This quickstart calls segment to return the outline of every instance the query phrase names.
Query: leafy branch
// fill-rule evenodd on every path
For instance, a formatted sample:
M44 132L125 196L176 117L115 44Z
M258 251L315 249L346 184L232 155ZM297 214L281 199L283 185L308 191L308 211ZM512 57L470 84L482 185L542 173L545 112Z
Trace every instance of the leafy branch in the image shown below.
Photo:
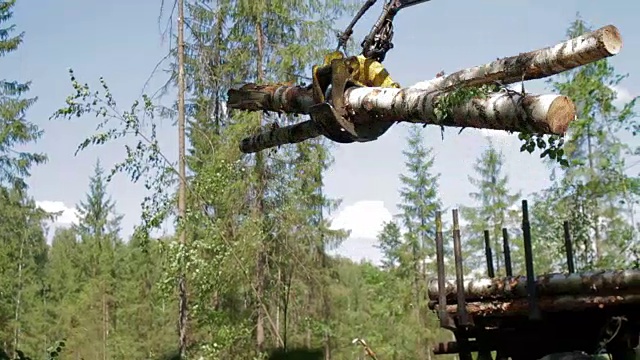
M152 190L150 195L145 197L142 203L142 225L135 228L135 235L147 238L150 231L159 227L172 211L173 196L167 191L175 181L175 169L171 161L161 152L158 139L156 126L153 122L157 112L161 110L160 106L155 106L147 95L142 95L142 101L136 100L128 111L119 112L117 104L104 78L99 78L103 94L99 91L91 91L88 84L81 84L75 77L73 70L69 68L69 73L73 88L75 92L66 98L66 106L56 111L49 119L65 119L78 118L88 114L93 114L96 118L101 119L96 128L97 132L84 140L78 147L75 154L90 146L103 145L110 141L123 140L131 136L135 138L135 145L124 144L126 155L125 159L115 164L107 178L108 182L119 172L128 174L132 182L137 183L142 179L146 190ZM150 126L147 133L145 127L145 120L149 120ZM113 121L122 126L106 127Z
M501 90L501 86L497 84L485 84L480 86L466 87L459 87L438 97L434 105L434 112L439 123L443 123L447 120L453 117L453 109L458 108L474 99L485 99L491 94ZM556 135L551 135L545 140L546 135L540 134L536 134L526 131L519 132L518 138L523 142L520 148L521 152L527 151L528 153L532 153L537 149L541 150L540 158L548 158L555 161L565 168L570 165L564 154L564 137ZM507 88L502 88L508 91L514 91Z
M71 68L69 72L74 93L66 98L66 106L56 111L49 119L70 119L88 115L92 115L101 120L96 127L97 132L84 140L77 148L76 154L90 146L103 145L111 141L122 140L134 136L135 146L125 144L126 156L124 160L115 164L106 180L110 182L115 173L126 173L134 184L142 181L146 189L151 191L151 195L146 196L142 203L142 224L136 227L134 235L143 240L148 240L151 230L160 228L161 224L173 212L175 199L171 191L179 176L176 167L161 150L157 136L156 127L152 121L157 115L163 116L162 108L153 104L148 96L142 95L142 102L136 100L128 111L120 111L114 98L104 79L100 78L101 90L91 91L89 85L78 82ZM214 277L219 268L208 263L198 262L200 253L213 251L219 256L215 257L221 264L225 256L229 256L242 270L241 275L250 280L250 276L244 263L235 252L220 247L214 248L204 240L185 245L175 242L161 243L162 249L166 256L165 269L160 285L167 295L171 290L170 284L177 280L177 274L185 269L190 270L191 276L200 276L206 268L212 275L208 279ZM185 218L178 221L176 230L190 223L197 224L209 223L208 234L224 242L226 247L233 248L233 244L219 233L217 219L199 212L188 210ZM203 200L201 190L205 193L214 190L213 184L203 184L204 188L198 189L188 186L187 190L191 196ZM221 162L218 175L230 175L236 164ZM260 306L265 310L267 320L275 330L275 323L269 314L263 301L259 299ZM150 120L150 130L146 131L145 120ZM252 291L257 295L256 285L251 284ZM226 176L220 176L219 181L224 182ZM190 310L196 312L201 311L197 307ZM107 128L113 121L117 123L111 127ZM196 282L199 286L206 284Z
M498 91L497 85L489 85L485 84L485 85L470 87L458 87L451 91L443 94L438 97L434 105L434 112L439 123L442 123L453 117L453 109L458 108L467 103L473 99L485 99L492 93Z

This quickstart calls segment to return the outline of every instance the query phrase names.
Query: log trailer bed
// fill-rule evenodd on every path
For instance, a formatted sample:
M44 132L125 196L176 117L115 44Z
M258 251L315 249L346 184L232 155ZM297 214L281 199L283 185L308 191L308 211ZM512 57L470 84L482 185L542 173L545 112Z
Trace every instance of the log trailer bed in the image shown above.
M495 277L488 231L485 231L485 248L488 278L465 281L457 210L453 210L453 243L455 263L455 281L449 281L445 272L441 213L436 214L437 279L430 280L428 289L429 307L437 313L441 327L453 331L456 341L439 344L432 349L435 354L458 354L461 360L471 360L475 351L478 360L496 359L531 360L545 357L569 359L588 358L601 354L608 354L614 360L640 359L637 350L640 338L640 270L599 271L580 273L575 272L572 246L568 222L564 223L564 242L567 260L567 272L546 274L535 277L527 203L524 199L522 229L524 244L526 276L513 276L507 229L503 229L503 248L506 277Z

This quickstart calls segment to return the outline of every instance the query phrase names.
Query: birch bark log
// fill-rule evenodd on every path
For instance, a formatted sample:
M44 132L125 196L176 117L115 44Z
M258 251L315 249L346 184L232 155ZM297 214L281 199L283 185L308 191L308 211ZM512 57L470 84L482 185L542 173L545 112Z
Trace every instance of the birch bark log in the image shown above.
M521 81L547 77L615 55L622 49L622 40L618 29L611 24L597 30L549 47L505 58L483 65L465 69L402 89L368 87L348 89L345 93L345 101L353 122L389 121L394 122L402 121L456 127L465 127L545 134L563 134L576 116L576 107L566 96L521 94L508 90L491 94L485 98L475 98L453 107L447 120L439 120L435 112L438 99L462 87L478 86L497 83L505 85ZM252 111L268 111L298 114L307 114L314 103L310 89L298 86L260 85L248 84L239 89L233 89L228 92L230 108ZM257 135L243 140L240 146L242 152L251 153L286 144L295 143L322 135L322 131L312 120L284 127L274 127Z

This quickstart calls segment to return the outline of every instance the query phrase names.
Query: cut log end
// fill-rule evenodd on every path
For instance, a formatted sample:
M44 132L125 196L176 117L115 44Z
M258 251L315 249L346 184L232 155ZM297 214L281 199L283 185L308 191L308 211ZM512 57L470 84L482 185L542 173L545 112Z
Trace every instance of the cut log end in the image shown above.
M623 43L621 35L618 29L613 25L608 25L601 28L600 31L601 35L600 40L604 46L604 49L611 55L616 55L621 51Z
M547 114L547 119L550 130L551 133L559 135L565 134L568 129L570 123L576 119L576 105L566 96L556 96L551 102Z

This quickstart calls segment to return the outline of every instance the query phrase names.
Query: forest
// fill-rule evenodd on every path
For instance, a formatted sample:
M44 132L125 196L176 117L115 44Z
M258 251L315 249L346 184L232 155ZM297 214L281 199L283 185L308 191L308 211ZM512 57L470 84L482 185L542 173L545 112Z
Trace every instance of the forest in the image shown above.
M47 135L29 115L29 108L38 101L29 79L12 79L11 69L4 68L0 85L0 347L11 360L23 353L34 359L261 359L274 348L303 347L322 349L325 360L366 359L362 349L351 341L362 337L381 359L433 359L432 345L451 339L451 333L440 328L434 313L427 308L427 282L435 276L435 212L443 210L446 232L450 230L449 211L441 201L440 175L433 166L436 155L424 138L430 128L412 124L404 145L405 172L397 174L401 181L399 211L377 236L383 263L359 262L328 253L349 236L348 231L332 228L330 215L341 202L323 192L324 176L332 165L334 144L324 137L249 155L238 150L240 140L271 121L293 122L293 116L231 111L225 105L226 91L240 82L295 82L335 46L336 19L354 12L354 4L337 0L273 1L216 1L184 0L185 44L172 50L168 88L175 89L180 77L186 84L184 103L161 107L148 95L131 104L117 104L106 78L93 88L71 70L67 101L51 111L51 121L90 119L97 127L79 147L79 151L114 141L126 141L126 157L110 169L97 160L83 201L77 204L78 224L56 228L52 241L46 238L47 225L55 215L38 207L26 183L33 169L46 163L48 154L24 151L26 146ZM578 270L640 268L636 207L640 194L639 176L631 167L640 151L636 137L640 126L635 111L635 99L620 105L614 87L627 78L604 59L552 77L547 84L553 92L571 97L581 110L564 138L565 165L532 152L530 162L545 162L550 174L550 186L529 197L536 273L565 271L562 221L570 221ZM484 231L488 229L497 249L501 249L502 228L510 230L514 273L522 274L521 193L513 190L505 170L506 156L494 142L487 141L484 152L478 153L468 180L472 203L460 209L467 276L485 276ZM142 215L131 238L121 236L122 215L108 187L113 176L124 176L145 186L149 194L141 204ZM186 172L183 176L158 143L155 121L177 118L183 104L185 121ZM28 39L14 19L16 0L1 0L0 5L0 58L14 55ZM589 23L579 17L567 25L567 38L589 31ZM154 232L168 219L177 223L173 235L158 237ZM504 275L504 254L495 249L493 256L497 275ZM184 49L184 67L178 66L179 49Z

